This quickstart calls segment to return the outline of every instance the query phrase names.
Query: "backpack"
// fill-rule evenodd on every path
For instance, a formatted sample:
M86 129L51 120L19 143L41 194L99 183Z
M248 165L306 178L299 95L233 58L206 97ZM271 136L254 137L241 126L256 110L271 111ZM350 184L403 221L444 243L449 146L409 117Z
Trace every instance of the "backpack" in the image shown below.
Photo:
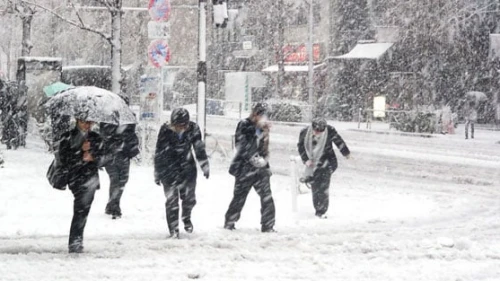
M68 174L69 172L67 168L61 165L60 164L55 158L50 165L46 176L51 186L56 189L61 190L65 190L67 185L68 185Z

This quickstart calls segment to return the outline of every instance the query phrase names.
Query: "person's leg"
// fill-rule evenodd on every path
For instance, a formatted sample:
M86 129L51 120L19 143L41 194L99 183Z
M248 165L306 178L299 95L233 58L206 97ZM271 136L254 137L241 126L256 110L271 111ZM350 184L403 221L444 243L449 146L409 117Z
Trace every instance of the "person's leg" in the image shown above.
M255 191L259 194L261 202L261 231L266 232L274 231L273 227L275 223L275 207L270 185L270 178L268 174L262 175L255 181L254 185Z
M468 139L468 129L470 122L468 119L465 124L465 138Z
M83 238L84 230L94 197L97 185L88 186L83 185L71 188L74 197L73 216L71 224L70 231L68 246L70 252L74 252L78 253L83 251ZM97 176L96 176L97 183L99 180ZM93 179L88 182L95 181Z
M471 138L474 139L474 122L472 122L470 123L471 127Z
M180 192L180 197L182 201L182 220L184 224L184 228L187 232L191 233L193 230L193 225L191 220L191 216L192 210L196 204L196 193L195 195L196 187L196 177L186 180L186 183L181 187Z
M315 209L315 215L319 217L324 216L328 209L329 205L329 190L331 175L330 171L326 169L322 169L316 171L314 175L314 179L311 185L313 201L313 205Z
M248 178L236 177L235 179L235 183L233 195L233 198L225 215L225 228L230 229L234 229L234 225L239 219L241 215L241 212L245 204L247 197L252 186L252 182Z
M179 230L178 232L179 216L179 191L178 186L173 185L163 182L164 193L166 198L165 208L166 210L166 218L169 231L170 235L174 237L178 236Z
M121 217L122 213L120 204L121 200L124 190L129 178L130 163L130 159L126 157L119 157L118 160L118 183L119 187L115 194L114 195L114 207L115 205L114 211L115 211L114 215Z
M108 202L105 209L105 213L111 215L114 213L117 206L117 201L116 199L118 195L120 189L119 180L119 167L116 162L117 161L111 161L113 162L105 166L105 170L109 176L110 185L109 190L109 195Z

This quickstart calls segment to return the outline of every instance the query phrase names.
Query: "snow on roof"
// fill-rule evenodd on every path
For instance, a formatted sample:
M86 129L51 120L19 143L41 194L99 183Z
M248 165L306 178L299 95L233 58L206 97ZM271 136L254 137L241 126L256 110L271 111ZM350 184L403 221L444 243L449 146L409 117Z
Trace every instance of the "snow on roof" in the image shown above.
M75 66L65 66L61 67L65 70L78 69L96 68L109 69L110 69L110 66L94 65L77 65Z
M18 58L28 62L29 61L62 61L62 58L56 57L20 57Z
M285 65L285 72L306 72L309 70L309 66L307 65ZM264 72L277 72L278 70L278 65L273 65L261 70ZM317 64L312 68L316 69L325 65L326 64L322 63L321 64Z
M363 44L358 44L348 53L340 56L332 57L335 59L379 59L388 49L392 47L394 43L367 43Z

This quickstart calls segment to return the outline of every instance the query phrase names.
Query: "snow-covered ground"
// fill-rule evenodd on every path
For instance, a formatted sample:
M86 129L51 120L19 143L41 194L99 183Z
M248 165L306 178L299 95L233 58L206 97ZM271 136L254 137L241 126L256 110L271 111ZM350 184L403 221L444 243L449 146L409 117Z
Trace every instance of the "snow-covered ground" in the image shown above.
M44 177L52 156L44 151L43 143L31 138L27 148L16 151L3 151L6 162L0 172L0 280L187 280L191 279L212 280L430 280L500 280L500 132L477 130L475 140L463 140L463 127L456 130L461 134L428 138L377 134L355 131L356 123L335 124L353 152L353 160L340 159L340 168L332 179L330 216L326 221L314 218L310 194L300 195L298 213L291 212L291 179L287 174L289 156L295 153L299 127L277 125L273 127L272 144L272 165L276 172L272 179L272 188L277 209L277 233L263 234L259 232L260 208L258 196L251 192L236 231L230 232L222 229L224 214L232 195L233 178L227 174L228 161L215 152L210 180L199 177L197 191L198 203L193 212L194 234L183 234L181 240L167 239L163 191L153 183L152 167L132 165L131 178L122 199L123 219L114 221L104 214L108 188L108 177L101 172L101 190L97 193L85 232L85 253L80 255L67 254L67 241L72 211L72 192L53 190ZM210 119L206 127L228 151L235 121ZM208 139L209 150L213 150L214 140ZM377 130L388 130L383 126Z

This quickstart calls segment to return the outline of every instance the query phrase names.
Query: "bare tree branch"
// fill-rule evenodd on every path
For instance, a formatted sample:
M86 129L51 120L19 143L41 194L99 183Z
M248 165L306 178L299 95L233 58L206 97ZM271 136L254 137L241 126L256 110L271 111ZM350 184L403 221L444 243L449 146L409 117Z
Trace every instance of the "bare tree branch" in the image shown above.
M112 8L112 4L110 3L106 0L99 0L98 2L104 5L108 10L108 11L113 12Z
M75 12L77 17L78 17L79 20L81 25L85 25L82 18L81 17L79 12L76 8L73 2L71 0L70 3Z
M50 9L43 6L37 3L30 2L25 0L19 0L23 3L24 3L38 7L50 13L60 19L68 23L69 24L79 28L96 34L100 36L110 43L110 44L114 44L113 43L110 36L96 29L94 29L84 24L78 14L78 16L81 22L80 24L64 17Z

